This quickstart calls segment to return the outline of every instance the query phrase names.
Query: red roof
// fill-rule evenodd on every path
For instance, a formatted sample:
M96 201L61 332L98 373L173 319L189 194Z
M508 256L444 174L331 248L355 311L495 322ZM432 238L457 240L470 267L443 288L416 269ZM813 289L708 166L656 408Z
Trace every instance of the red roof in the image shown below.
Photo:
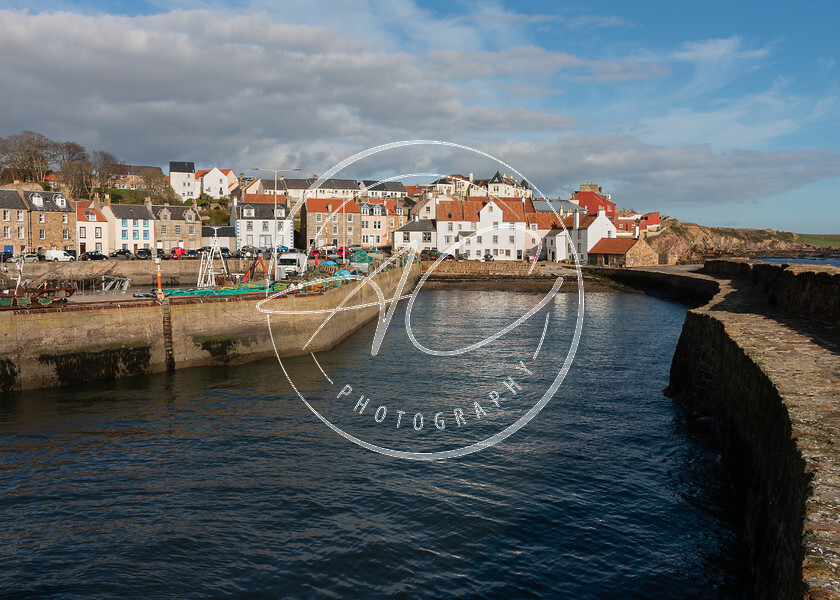
M92 207L92 201L78 201L75 205L77 221L90 222L107 222L103 215ZM94 213L94 219L90 219L86 218L85 213L86 211L90 211Z
M437 206L437 220L442 221L458 221L475 222L479 221L479 213L490 201L486 200L453 200L439 202ZM495 198L491 201L503 211L503 222L524 222L526 217L522 198Z
M422 192L422 188L419 186L404 186L407 192L408 196L413 196L420 195Z
M588 229L594 222L597 218L597 215L579 215L579 229ZM572 230L574 227L574 215L569 215L562 220L567 230Z
M603 238L590 249L588 254L599 254L624 255L635 245L638 240L634 238Z
M331 212L344 213L359 213L359 208L355 201L351 199L333 198L306 198L306 208L307 212L316 212L327 213ZM328 207L328 204L332 206L331 211Z
M532 224L536 223L539 230L548 230L560 228L560 220L557 215L551 212L526 212L526 221L529 226Z

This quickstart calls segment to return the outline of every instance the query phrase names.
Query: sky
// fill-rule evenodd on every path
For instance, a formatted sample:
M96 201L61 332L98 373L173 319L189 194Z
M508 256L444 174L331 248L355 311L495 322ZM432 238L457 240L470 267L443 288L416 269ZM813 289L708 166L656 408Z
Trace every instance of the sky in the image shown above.
M546 196L567 198L584 182L600 183L619 207L650 211L705 225L770 228L805 233L840 233L840 43L836 34L840 2L817 0L801 5L773 0L760 2L531 2L404 0L273 2L45 0L34 10L29 0L0 1L0 79L3 83L0 137L30 129L58 141L76 141L90 150L107 150L129 164L167 167L170 160L195 162L196 168L229 168L255 176L254 168L300 168L305 175L321 174L348 157L380 145L403 140L438 140L472 148L503 161L506 167L477 153L448 146L421 146L372 155L335 174L356 179L418 173L473 173L489 178L496 169L525 176Z

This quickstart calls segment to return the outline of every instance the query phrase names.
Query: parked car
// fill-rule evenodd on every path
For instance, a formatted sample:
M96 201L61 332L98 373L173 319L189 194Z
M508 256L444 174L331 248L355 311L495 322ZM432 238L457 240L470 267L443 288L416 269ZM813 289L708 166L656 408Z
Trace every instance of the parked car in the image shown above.
M223 258L231 258L231 253L228 247L220 247L220 251Z
M38 254L29 252L31 253L24 253L19 255L17 260L24 262L37 262L41 259Z
M259 252L259 249L251 245L246 245L241 248L240 251L244 256L246 258L252 258L256 257Z
M0 262L5 262L12 261L14 257L14 256L12 251L3 250L5 251L0 251Z
M170 259L175 259L179 260L186 251L185 249L179 247L175 247L171 249L169 256Z
M80 257L80 261L103 260L107 260L108 256L99 251L88 251L83 253Z
M160 248L157 248L154 255L155 256L160 259L169 259L170 255L164 252L164 250Z
M131 251L127 249L119 249L110 253L110 257L116 257L126 259L124 260L135 259Z
M45 260L49 262L68 262L75 261L75 257L74 257L63 250L46 250Z
M151 259L152 253L150 249L138 249L135 254L135 259L146 260Z
M182 258L187 259L195 259L199 258L199 254L197 250L191 249L193 250L187 250L183 256L182 257Z

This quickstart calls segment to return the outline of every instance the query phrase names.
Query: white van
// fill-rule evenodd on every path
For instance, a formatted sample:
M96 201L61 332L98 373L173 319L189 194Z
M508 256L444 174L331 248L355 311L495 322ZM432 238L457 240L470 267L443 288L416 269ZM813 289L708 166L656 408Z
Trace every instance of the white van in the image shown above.
M291 275L299 275L304 273L307 269L307 255L303 253L281 253L278 259L278 270L281 278L284 279Z
M49 262L67 262L74 261L75 257L63 250L46 250L45 260Z

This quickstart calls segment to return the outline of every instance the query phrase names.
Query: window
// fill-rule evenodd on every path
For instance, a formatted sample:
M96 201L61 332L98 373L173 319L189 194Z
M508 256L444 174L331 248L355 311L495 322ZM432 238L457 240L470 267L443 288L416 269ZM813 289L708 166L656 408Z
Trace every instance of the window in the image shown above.
M30 198L33 204L37 206L43 206L43 198L39 194L35 193Z
M492 227L494 230L498 230L499 228L499 222L495 221L492 223Z
M24 220L24 211L17 211L17 221L19 222L23 222Z
M410 233L408 232L403 232L403 242L410 242Z
M452 238L453 237L448 235L444 237L444 241L446 245L447 245L451 244Z
M62 222L63 224L67 224L69 222L68 219L68 215L66 214L62 214Z
M161 213L160 216L162 221L167 221L169 220L169 216L168 213Z
M139 231L137 230L133 230L133 234L132 237L134 240L138 240L139 238Z
M333 213L332 217L332 221L334 222L338 222L339 218L339 217L338 213Z
M347 235L351 235L353 232L353 226L348 226L347 225L346 230Z
M347 222L350 223L353 221L353 214L348 214L346 215L347 219Z
M3 220L5 221L9 221L10 219L10 211L8 210L3 210Z
M82 238L86 238L86 228L85 226L81 226L79 229L79 237Z
M126 219L122 219L122 227L127 227L128 225L128 220Z
M3 237L7 239L10 238L10 227L8 226L4 226L3 231Z
M18 227L17 231L19 240L20 239L24 239L24 227Z
M494 256L498 256L499 254L499 250L494 248L493 250L493 254Z
M370 210L368 206L367 205L363 205L361 209L361 214L364 215L368 215L370 214Z
M46 238L46 233L45 229L40 229L39 232L39 239L41 240L45 240Z
M181 225L176 225L175 228L175 235L181 235ZM147 232L145 232L143 233L147 235Z
M453 231L453 224L452 222L448 222L447 225L447 231Z
M95 245L95 250L101 252L102 250L102 243L100 242L96 242Z
M102 237L102 228L100 227L95 227L95 238L97 239L101 239Z
M246 224L246 231L253 231L253 222L251 221L247 221Z
M498 237L499 236L495 235L493 236L492 237L492 243L494 244L498 244Z
M148 228L149 226L149 221L148 219L144 219L143 222L143 227Z
M338 233L338 228L337 226L333 226L332 229L332 233L333 235L337 235Z
M188 223L192 223L194 219L192 213L187 213L186 215L186 219L185 219Z
M164 224L162 224L161 227L161 235L167 235L168 226Z
M41 223L45 223L45 217L44 213L39 213L38 222Z
M530 229L534 231L538 230L537 229L537 225L536 223L532 223L531 225L530 223Z
M382 214L381 207L379 206L375 206L374 209L374 215L378 216Z
M195 235L195 225L189 225L188 228L189 235Z
M506 249L505 252L505 256L509 257L510 255L511 257L511 253L510 249Z
M316 213L315 216L315 222L320 223L322 220L322 214L320 213Z
M477 243L480 244L482 243L482 236L477 236Z
M143 233L143 238L144 240L148 240L149 238L149 232L148 230L144 230Z
M465 245L470 245L471 241L470 238L466 238L465 243Z
M423 243L431 243L432 239L431 232L423 232L422 235L422 239Z
M431 211L430 206L427 205L425 208L425 212L428 213L432 212Z
M132 227L138 227L139 223L139 220L137 219L133 219L132 225L134 226Z
M515 242L515 236L509 236L509 242L510 244L514 244Z
M378 230L382 229L381 224L382 226L382 222L380 220L377 220L373 221L373 228L374 230Z
M488 206L488 212L493 212L493 206L494 205L490 204ZM497 192L497 187L495 189Z
M509 225L509 230L511 230L511 231L515 230L515 223L511 222Z
M121 239L128 239L128 231L124 229L122 231Z
M62 231L62 239L65 240L69 240L70 238L69 234L69 230L65 229L63 230Z
M270 231L269 230L269 225L267 221L263 221L261 230L264 232Z
M369 227L369 221L367 220L363 220L362 219L361 224L362 229L368 229Z
M243 217L248 218L253 218L254 216L254 209L250 207L247 207L243 209Z
M369 236L367 235L362 235L362 243L364 244L368 244L369 242Z

